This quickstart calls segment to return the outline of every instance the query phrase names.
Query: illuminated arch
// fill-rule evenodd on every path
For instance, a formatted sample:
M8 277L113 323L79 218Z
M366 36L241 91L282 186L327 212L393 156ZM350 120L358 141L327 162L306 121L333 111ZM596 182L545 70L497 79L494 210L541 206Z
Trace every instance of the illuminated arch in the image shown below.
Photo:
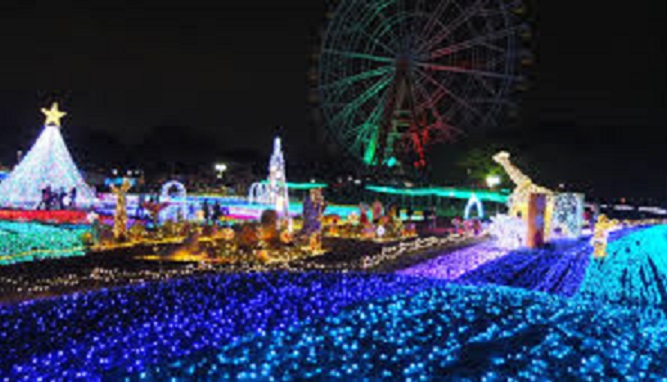
M250 203L267 204L271 203L270 191L271 193L270 184L266 183L253 183L251 186L248 198Z
M476 194L472 194L467 203L464 213L464 217L467 221L468 220L470 216L471 208L475 207L477 211L478 218L483 218L484 216L484 211L483 206Z
M170 181L162 185L161 191L161 199L166 200L170 200L174 198L177 199L181 199L186 198L187 195L185 186L181 182L175 181ZM173 188L176 188L176 195L172 195L169 191Z
M173 180L165 183L161 188L160 200L163 202L167 202L171 204L160 213L161 219L162 221L167 220L178 220L179 214L181 219L186 219L188 216L188 211L187 194L185 186L180 182ZM170 192L173 188L177 189L175 193Z

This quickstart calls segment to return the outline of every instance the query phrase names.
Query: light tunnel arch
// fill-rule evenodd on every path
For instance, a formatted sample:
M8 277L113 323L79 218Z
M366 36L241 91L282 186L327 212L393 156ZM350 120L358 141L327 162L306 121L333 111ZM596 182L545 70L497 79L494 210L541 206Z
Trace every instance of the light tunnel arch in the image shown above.
M470 214L472 209L475 208L477 212L477 218L484 219L484 210L483 205L479 199L476 194L472 194L467 203L464 212L464 219L466 220L470 219Z

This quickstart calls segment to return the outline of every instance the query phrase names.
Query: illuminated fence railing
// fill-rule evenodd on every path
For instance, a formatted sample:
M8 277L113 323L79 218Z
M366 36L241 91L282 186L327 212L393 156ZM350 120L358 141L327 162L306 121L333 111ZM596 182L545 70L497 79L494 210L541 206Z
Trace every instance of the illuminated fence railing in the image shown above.
M361 261L361 268L366 269L375 267L386 262L390 262L410 253L416 253L464 242L471 239L475 236L471 234L466 234L462 235L453 235L443 238L433 237L419 238L412 241L400 242L394 245L382 247L381 251L377 254L363 257Z

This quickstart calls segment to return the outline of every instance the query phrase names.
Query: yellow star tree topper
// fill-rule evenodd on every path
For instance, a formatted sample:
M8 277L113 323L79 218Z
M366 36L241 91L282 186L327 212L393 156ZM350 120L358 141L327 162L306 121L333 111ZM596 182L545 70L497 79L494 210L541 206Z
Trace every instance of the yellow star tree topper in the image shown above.
M61 118L63 117L68 113L58 110L58 103L54 102L51 107L51 109L47 109L43 108L41 109L42 113L46 116L46 120L45 125L48 126L52 126L61 127Z

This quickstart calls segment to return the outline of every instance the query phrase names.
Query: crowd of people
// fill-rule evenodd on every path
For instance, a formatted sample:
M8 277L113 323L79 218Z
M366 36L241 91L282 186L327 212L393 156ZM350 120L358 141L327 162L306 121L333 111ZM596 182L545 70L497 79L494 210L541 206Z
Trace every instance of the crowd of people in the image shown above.
M204 221L208 224L212 222L218 222L221 217L229 216L229 208L221 205L218 201L211 205L208 200L204 200L202 204L202 209L203 217Z
M55 210L76 209L77 188L75 187L68 191L63 188L57 189L57 190L48 185L42 189L42 197L37 209L40 210Z

